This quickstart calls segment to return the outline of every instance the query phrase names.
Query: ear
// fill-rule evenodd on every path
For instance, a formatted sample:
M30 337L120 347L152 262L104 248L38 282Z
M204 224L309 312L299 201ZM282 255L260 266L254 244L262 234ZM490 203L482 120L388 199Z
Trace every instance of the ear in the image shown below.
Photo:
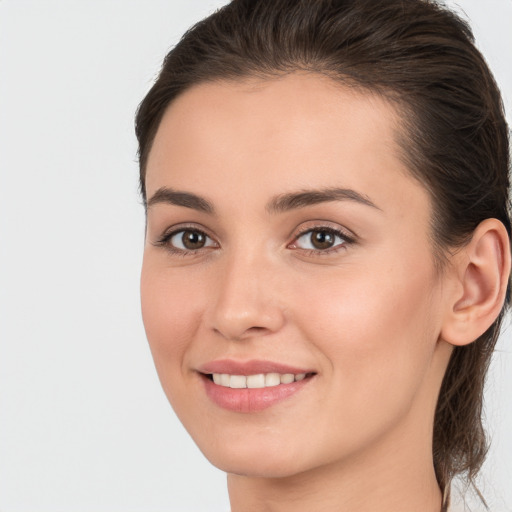
M441 333L441 338L453 345L458 346L466 345L474 341L490 327L499 314L503 306L509 280L511 260L509 237L503 224L498 219L487 219L478 225L469 244L454 256L454 273L456 282L454 287L449 289L448 306Z

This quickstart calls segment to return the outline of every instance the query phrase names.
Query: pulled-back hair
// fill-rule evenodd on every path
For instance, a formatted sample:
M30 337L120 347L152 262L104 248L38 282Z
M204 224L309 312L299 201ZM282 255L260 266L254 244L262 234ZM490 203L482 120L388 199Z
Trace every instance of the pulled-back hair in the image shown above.
M509 138L500 93L485 60L476 48L470 26L459 17L436 2L427 0L234 0L191 28L166 57L159 77L139 107L136 119L136 132L139 143L140 181L142 196L146 200L145 177L148 154L166 107L180 94L194 85L211 81L239 80L249 77L271 78L298 71L319 73L345 85L378 94L393 103L401 117L402 128L399 141L403 158L411 174L423 184L430 193L433 205L432 234L433 251L439 271L443 270L451 250L467 243L478 224L486 218L499 218L510 235L509 200ZM500 328L503 310L492 326L471 345L454 348L441 388L434 419L433 458L437 480L445 496L444 509L448 505L450 484L454 476L464 473L472 483L486 455L487 444L482 422L483 391L485 378ZM505 308L511 298L507 292Z

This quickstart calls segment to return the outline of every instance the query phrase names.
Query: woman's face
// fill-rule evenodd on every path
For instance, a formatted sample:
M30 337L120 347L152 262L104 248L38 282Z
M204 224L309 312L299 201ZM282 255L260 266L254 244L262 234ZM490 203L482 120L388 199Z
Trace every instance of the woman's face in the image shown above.
M315 75L295 74L277 80L213 83L193 87L178 98L167 110L156 135L147 166L147 233L141 282L143 319L159 377L172 406L199 447L214 464L228 472L261 476L286 476L334 463L340 463L392 449L431 450L431 427L436 397L449 353L439 340L444 308L443 278L436 273L430 239L430 199L425 189L406 172L396 140L401 123L393 108L381 98L344 88Z

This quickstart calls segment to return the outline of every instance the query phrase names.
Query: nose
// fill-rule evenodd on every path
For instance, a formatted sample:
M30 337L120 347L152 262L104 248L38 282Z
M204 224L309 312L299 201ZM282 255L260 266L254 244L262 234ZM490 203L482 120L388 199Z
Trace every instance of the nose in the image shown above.
M223 262L216 279L217 292L214 296L215 300L211 305L211 326L216 333L228 340L241 340L268 335L279 331L285 323L284 309L279 302L279 272L273 268L271 263L262 259L245 257L241 258L234 257Z

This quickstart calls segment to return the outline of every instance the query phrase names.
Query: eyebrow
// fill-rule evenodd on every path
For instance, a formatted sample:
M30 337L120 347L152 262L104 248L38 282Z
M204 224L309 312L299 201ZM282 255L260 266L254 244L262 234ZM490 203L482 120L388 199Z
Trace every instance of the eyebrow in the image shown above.
M342 188L326 188L318 190L306 190L292 193L288 193L280 195L270 201L267 206L267 210L271 213L278 213L322 203L326 202L341 201L348 200L380 210L378 206L370 200L368 196L361 194L354 190Z
M147 208L149 208L156 204L169 204L194 209L198 211L210 214L214 214L214 207L209 201L195 194L187 192L173 190L173 189L161 186L149 200L147 203Z
M354 190L342 188L326 188L318 190L304 190L280 195L270 200L266 207L267 211L272 214L280 213L326 202L341 201L351 201L380 210L380 208L365 195L361 194ZM155 193L147 202L147 209L157 204L170 204L192 209L212 215L215 214L215 209L212 203L206 199L190 192L179 191L166 187L161 187Z

